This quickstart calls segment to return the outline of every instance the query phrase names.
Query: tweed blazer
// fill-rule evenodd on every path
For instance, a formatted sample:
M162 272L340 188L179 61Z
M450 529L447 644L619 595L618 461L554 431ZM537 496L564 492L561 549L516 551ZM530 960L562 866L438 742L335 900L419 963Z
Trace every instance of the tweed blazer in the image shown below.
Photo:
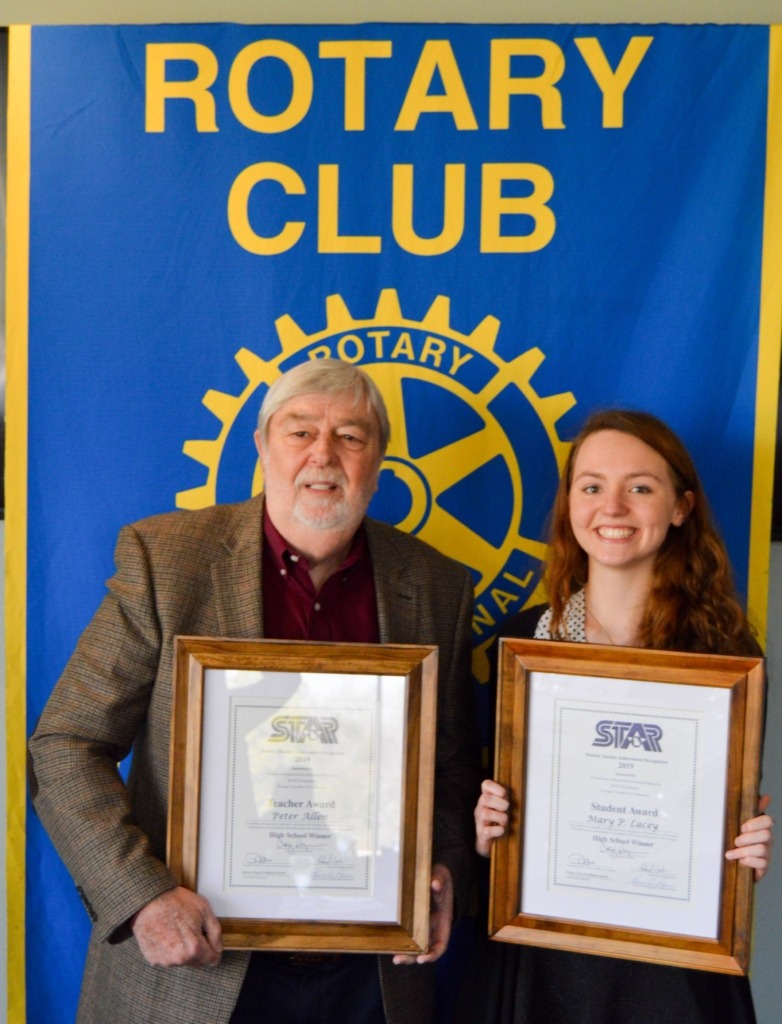
M79 1024L219 1024L229 1019L247 968L248 953L227 951L217 967L152 967L145 963L126 921L150 900L177 884L165 865L173 639L177 634L250 638L263 638L262 553L262 496L242 503L159 515L121 529L116 548L116 568L104 600L80 640L44 710L29 744L33 804L72 876L93 923L78 1014ZM472 583L468 570L421 542L381 522L365 520L373 567L381 642L438 644L439 650L437 745L433 856L452 870L458 904L464 905L473 841L472 811L479 787L469 662ZM431 1018L433 971L430 966L395 966L383 955L378 959L388 1024L423 1024ZM127 786L119 776L116 764L134 749Z

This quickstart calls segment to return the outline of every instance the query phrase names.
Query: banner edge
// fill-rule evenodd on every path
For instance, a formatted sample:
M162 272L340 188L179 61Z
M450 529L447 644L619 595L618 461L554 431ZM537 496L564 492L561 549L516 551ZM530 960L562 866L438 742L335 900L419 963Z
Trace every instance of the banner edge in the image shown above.
M27 450L29 286L29 216L31 80L31 26L14 25L9 30L8 161L7 194L7 253L14 252L14 260L8 260L6 275L7 360L6 515L5 540L6 578L6 722L7 834L6 838L7 964L7 1004L9 1024L23 1024L26 1014L25 960L26 830L26 783L25 779L26 695Z

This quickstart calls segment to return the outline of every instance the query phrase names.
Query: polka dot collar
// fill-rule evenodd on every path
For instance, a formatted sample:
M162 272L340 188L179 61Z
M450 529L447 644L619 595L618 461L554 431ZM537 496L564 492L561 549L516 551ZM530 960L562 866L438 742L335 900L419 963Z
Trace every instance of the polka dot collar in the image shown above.
M562 640L581 643L586 643L586 597L585 590L581 590L574 595L565 607L563 619L556 636L552 636L551 629L552 610L548 608L541 617L536 628L534 636L535 639Z

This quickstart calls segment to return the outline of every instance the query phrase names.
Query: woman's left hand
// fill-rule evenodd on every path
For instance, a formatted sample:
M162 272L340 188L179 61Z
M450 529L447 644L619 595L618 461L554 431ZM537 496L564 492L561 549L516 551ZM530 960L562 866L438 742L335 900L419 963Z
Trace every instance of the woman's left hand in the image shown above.
M735 847L724 854L727 860L738 860L740 864L753 869L756 883L764 876L770 864L774 822L773 818L766 813L772 798L767 794L760 797L758 805L759 815L741 824L741 834L735 839Z

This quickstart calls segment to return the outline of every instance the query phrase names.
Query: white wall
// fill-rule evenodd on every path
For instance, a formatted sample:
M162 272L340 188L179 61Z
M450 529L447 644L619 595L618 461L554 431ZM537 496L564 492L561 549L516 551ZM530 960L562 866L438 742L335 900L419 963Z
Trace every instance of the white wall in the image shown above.
M752 981L759 1024L777 1024L782 1017L782 978L780 974L780 950L782 945L782 846L778 842L775 862L769 875L756 889L755 906L755 933L752 966ZM764 751L762 789L774 796L772 811L782 824L782 543L772 543L767 644L769 688L765 746Z
M5 586L0 588L0 823L0 906L2 910L0 914L0 1007L7 1007L7 916L5 912L6 902L6 844L5 840L6 804L6 752L5 707L6 681L5 650ZM0 381L1 387L0 416L5 417L5 237L6 217L5 172L6 156L5 115L0 112L0 213ZM5 111L7 99L7 35L0 39L0 111ZM5 579L5 522L0 519L0 578Z
M2 655L0 659L0 822L4 823L0 831L0 901L0 988L0 1020L7 1005L7 920L5 911L6 901L6 850L5 835L6 809L6 771L5 752L6 748L5 717L6 670L5 661L5 588L0 586L0 651ZM0 573L4 580L5 556L5 522L0 520Z
M436 22L583 23L591 22L772 24L782 22L782 0L606 0L452 0L332 0L327 4L320 0L0 0L0 24L27 23L51 24L72 23L149 23L231 21L251 23L284 23Z

